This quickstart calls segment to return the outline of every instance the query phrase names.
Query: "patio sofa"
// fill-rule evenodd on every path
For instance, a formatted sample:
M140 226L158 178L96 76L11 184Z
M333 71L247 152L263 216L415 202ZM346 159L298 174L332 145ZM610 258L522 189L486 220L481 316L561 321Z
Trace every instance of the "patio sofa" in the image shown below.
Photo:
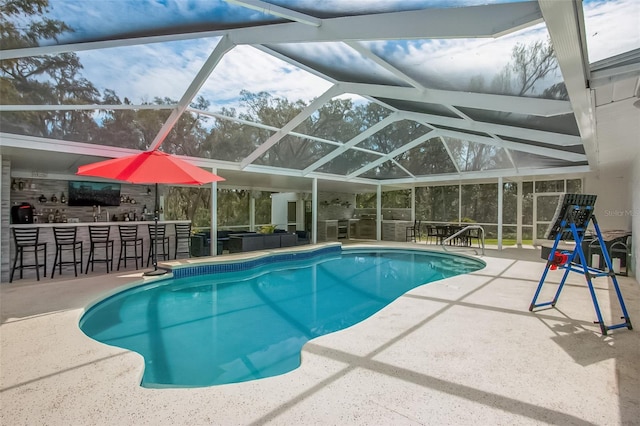
M191 238L191 256L193 257L210 256L210 249L211 235L210 231L203 231L194 234ZM238 231L222 230L217 232L217 254L222 254L224 250L228 250L229 235L234 234L240 234L251 233L247 231Z
M191 242L190 253L191 257L210 256L210 232L201 232L195 234L191 236ZM217 254L222 254L223 250L223 245L221 241L217 241Z
M296 230L295 233L297 236L297 245L309 244L310 242L310 232L303 230Z
M287 247L309 243L308 233L305 231L296 231L296 233L287 233L286 231L276 229L273 234L264 234L247 231L233 231L225 230L217 231L217 254L221 254L225 251L232 253ZM194 234L191 238L191 257L210 256L210 231L204 231Z
M293 246L297 245L297 235L284 232L278 232L271 234L250 233L240 234L229 234L229 253L233 253L244 252Z

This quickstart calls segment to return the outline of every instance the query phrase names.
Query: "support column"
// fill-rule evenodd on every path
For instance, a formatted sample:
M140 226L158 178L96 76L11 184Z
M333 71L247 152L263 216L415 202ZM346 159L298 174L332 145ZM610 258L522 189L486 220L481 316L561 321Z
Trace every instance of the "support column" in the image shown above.
M415 186L411 188L411 221L415 221L416 219L415 197Z
M523 216L522 218L523 212L523 182L519 181L517 184L517 214L516 212L517 220L517 247L522 249L522 238Z
M503 234L503 199L504 189L503 178L499 176L498 181L498 224L498 250L502 250L503 246L503 240L502 242Z
M256 201L252 194L251 196L250 194L250 203L249 210L250 208L249 226L249 230L253 232L254 230L255 232L255 219L256 205Z
M211 231L210 254L212 256L217 256L217 204L218 206L217 197L217 193L218 185L215 181L211 183L211 219ZM211 171L213 174L217 174L217 168L212 168Z
M317 231L318 227L317 227L318 195L318 185L317 178L313 178L312 183L312 240L312 244L317 244Z
M381 196L381 185L378 185L377 188L376 211L376 218L377 216L376 225L376 237L377 241L381 241L382 239L382 224L381 201L382 203Z
M458 210L458 223L461 223L462 215L462 185L460 181L459 183L459 194L458 199L459 197Z

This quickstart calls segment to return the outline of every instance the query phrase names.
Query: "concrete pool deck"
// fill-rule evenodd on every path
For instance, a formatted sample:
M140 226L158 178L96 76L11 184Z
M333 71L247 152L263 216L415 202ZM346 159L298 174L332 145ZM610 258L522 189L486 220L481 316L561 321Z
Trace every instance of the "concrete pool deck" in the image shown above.
M588 290L582 276L572 273L556 308L531 312L527 311L544 266L537 250L488 250L483 258L488 267L474 273L448 279L414 289L372 317L345 330L312 340L303 348L301 368L280 376L251 382L195 389L146 389L139 386L143 365L140 355L93 341L79 330L78 323L84 307L106 292L140 279L137 271L67 278L24 279L1 285L0 425L242 425L246 424L443 425L491 424L496 425L640 425L640 286L633 278L617 277L635 330L622 328L601 336ZM619 323L620 309L611 285L603 277L594 281L602 313L607 324ZM540 299L545 301L552 297L561 272L550 274Z

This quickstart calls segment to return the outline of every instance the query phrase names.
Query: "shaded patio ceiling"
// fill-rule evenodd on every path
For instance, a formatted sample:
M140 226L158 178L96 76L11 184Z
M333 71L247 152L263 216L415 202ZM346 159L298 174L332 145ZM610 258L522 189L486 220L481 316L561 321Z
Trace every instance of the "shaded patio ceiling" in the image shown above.
M310 189L310 178L318 178L326 190L365 191L377 187L400 188L437 182L577 174L604 167L617 167L631 161L637 152L640 111L632 105L640 96L640 6L632 1L614 1L622 15L601 17L605 3L550 0L482 3L477 1L353 1L315 2L292 0L165 1L163 5L173 6L170 15L153 14L150 2L121 1L111 2L83 2L82 14L100 16L104 25L84 25L71 19L75 31L54 42L48 40L31 47L1 50L0 60L74 52L81 56L86 73L114 79L103 84L127 87L117 80L134 79L134 71L109 69L110 62L136 51L137 62L157 60L175 84L154 86L148 96L179 98L175 104L156 106L171 113L147 149L164 148L163 142L184 113L260 129L267 134L248 154L232 161L212 154L209 158L188 158L200 166L214 168L231 186L299 190ZM59 175L74 174L79 165L132 153L128 147L95 145L89 141L46 138L1 130L0 153L11 161L13 170ZM220 114L221 107L241 108L232 95L224 96L221 81L236 88L245 85L296 101L295 95L265 79L258 60L266 58L291 77L290 88L298 84L294 79L308 78L306 107L282 126ZM357 106L378 105L385 114L353 137L333 138L299 132L302 124L318 118L318 111L334 99L349 99ZM0 112L80 110L138 110L153 108L147 103L138 103L107 105L9 105L1 101ZM280 164L265 160L276 146L304 142L323 147L323 156ZM590 31L596 27L606 37L606 27L597 27L603 19L611 28L629 26L629 40L602 42ZM67 1L49 0L54 18L64 20L72 12ZM535 44L541 49L550 43L553 48L547 59L530 68ZM211 99L211 108L202 111L193 105L198 96ZM184 51L198 52L185 72ZM105 5L117 3L119 18ZM229 81L236 65L240 82ZM138 78L153 78L157 68ZM518 63L513 52L525 49ZM615 20L626 14L632 24ZM407 125L416 133L400 132ZM105 67L103 74L90 67Z

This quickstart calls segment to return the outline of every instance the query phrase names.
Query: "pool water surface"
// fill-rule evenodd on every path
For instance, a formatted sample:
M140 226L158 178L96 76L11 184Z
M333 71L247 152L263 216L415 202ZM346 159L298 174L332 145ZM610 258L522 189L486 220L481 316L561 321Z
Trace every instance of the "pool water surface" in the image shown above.
M88 310L80 321L80 328L90 337L101 342L139 352L146 359L142 387L198 387L240 382L274 376L291 371L299 366L302 346L313 338L346 328L369 317L408 291L420 285L481 269L486 264L479 260L451 254L391 249L345 249L329 254L323 254L300 261L278 261L248 270L160 280L124 291L99 302Z

